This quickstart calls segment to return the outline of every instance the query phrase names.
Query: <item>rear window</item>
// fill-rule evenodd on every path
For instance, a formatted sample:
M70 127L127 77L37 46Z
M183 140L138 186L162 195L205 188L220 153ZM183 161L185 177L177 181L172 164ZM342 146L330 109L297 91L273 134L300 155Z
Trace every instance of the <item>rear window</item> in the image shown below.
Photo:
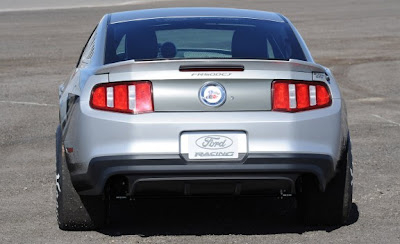
M306 60L303 52L291 28L287 23L241 18L198 18L163 18L131 21L111 24L108 26L106 43L105 64L128 60L152 60L175 59L265 59L284 60L293 59Z

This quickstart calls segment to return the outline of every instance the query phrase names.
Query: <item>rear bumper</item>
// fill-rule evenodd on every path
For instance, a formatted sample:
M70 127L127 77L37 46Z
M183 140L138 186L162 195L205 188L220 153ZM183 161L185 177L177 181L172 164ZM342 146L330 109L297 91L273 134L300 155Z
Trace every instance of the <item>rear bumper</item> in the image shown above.
M186 161L178 155L117 156L98 157L91 160L86 174L80 174L76 164L69 164L73 184L80 195L97 195L101 194L108 179L113 176L124 176L128 181L128 195L138 194L142 191L156 189L168 192L177 192L182 191L186 196L195 193L198 185L208 185L211 193L216 189L221 189L226 185L226 193L241 194L246 191L250 192L257 188L265 192L272 192L295 193L295 181L301 174L313 174L318 178L321 190L324 191L326 185L333 176L335 171L335 165L333 160L329 155L313 154L249 154L243 162L214 162L192 163Z
M97 195L102 193L108 179L113 176L125 176L129 182L128 194L136 195L137 189L143 188L143 181L158 186L166 186L170 183L185 191L187 184L202 182L228 181L232 184L245 186L250 181L251 185L263 181L265 186L291 193L295 192L295 180L302 174L313 174L318 178L321 190L324 190L327 183L333 177L347 131L347 126L344 121L341 99L333 99L332 105L326 108L296 113L287 113L268 111L238 112L193 112L179 113L175 112L165 113L158 112L146 114L131 115L92 110L85 101L77 102L71 113L73 114L65 125L63 131L63 143L66 148L73 148L73 153L66 153L73 183L80 195ZM199 131L244 131L247 136L247 153L240 162L221 161L217 162L191 162L184 159L180 146L182 133Z
M94 110L88 107L88 103L78 102L71 113L70 118L63 128L63 142L66 148L73 148L73 153L68 153L72 164L76 164L76 174L86 174L90 163L93 159L110 156L129 155L146 155L150 158L154 155L158 155L178 158L181 153L181 135L186 132L211 131L215 132L224 131L236 131L245 132L247 136L247 154L252 155L297 154L310 154L327 155L331 157L335 164L339 160L341 148L347 134L347 127L343 120L341 99L333 99L332 107L296 113L290 113L267 111L239 112L192 112L178 113L174 112L164 113L159 112L136 115L123 114Z

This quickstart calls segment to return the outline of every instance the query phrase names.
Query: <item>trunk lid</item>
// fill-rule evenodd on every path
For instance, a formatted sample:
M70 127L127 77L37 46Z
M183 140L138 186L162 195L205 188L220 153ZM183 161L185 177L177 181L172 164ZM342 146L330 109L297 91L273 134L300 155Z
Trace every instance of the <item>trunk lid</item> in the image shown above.
M169 60L164 61L145 61L139 62L129 61L106 65L99 69L95 74L109 74L109 82L148 80L153 83L153 93L154 111L164 112L177 111L265 111L271 110L271 84L273 80L280 79L302 80L313 81L313 72L325 73L324 67L316 64L297 60L281 61L267 60ZM224 100L220 106L210 106L209 101L214 101L212 96L217 94L216 101L219 93Z

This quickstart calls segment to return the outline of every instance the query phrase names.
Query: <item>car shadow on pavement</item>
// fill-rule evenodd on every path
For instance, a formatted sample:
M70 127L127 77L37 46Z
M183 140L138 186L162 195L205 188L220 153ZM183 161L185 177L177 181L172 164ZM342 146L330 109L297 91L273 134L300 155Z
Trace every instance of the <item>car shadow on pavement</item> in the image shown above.
M295 200L290 198L284 200L267 198L224 198L220 199L210 198L175 199L157 199L145 199L135 200L133 204L123 201L113 204L111 223L108 227L99 231L104 234L110 236L133 235L139 235L144 237L166 235L226 235L230 234L245 235L277 234L282 233L296 233L300 234L308 231L323 230L329 232L341 227L342 226L330 227L315 227L305 226L298 222L296 218ZM359 217L358 207L353 202L350 219L347 225L351 225L357 221Z

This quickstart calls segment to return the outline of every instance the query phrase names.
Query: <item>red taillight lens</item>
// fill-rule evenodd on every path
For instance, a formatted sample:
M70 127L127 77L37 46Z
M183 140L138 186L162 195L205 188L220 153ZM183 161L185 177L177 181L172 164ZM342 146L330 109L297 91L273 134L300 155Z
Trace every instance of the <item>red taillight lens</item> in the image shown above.
M273 82L272 89L272 110L277 111L295 112L308 110L330 106L332 102L330 93L328 88L326 84L321 82L315 82L282 80L278 80Z
M91 98L91 106L94 107L105 107L106 105L106 91L105 87L97 87L97 88L93 90Z
M310 106L309 87L307 84L296 84L295 86L296 90L296 94L297 106L298 109L305 109L309 107Z
M121 84L122 85L118 85L114 86L114 108L118 110L128 110L129 108L128 86L127 85Z
M151 90L151 84L149 83L143 83L139 86L136 86L136 109L139 111L153 111L152 95Z
M274 85L274 92L273 103L275 108L278 109L284 109L288 107L289 107L289 95L288 84L280 83L278 83Z
M323 85L316 85L316 95L317 105L319 106L323 106L327 104L330 104L331 100L331 98L329 92L325 86Z
M132 113L136 114L150 112L154 112L152 97L152 86L151 82L147 81L136 81L134 82L130 82L108 83L99 84L94 87L92 91L90 102L91 107L95 109L118 112L127 113Z

